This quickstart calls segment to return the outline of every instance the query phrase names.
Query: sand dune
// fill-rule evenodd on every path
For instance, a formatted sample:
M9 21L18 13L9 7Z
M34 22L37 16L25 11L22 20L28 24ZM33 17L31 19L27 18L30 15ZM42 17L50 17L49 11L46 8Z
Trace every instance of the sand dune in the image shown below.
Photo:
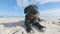
M49 19L45 19L45 21L41 21L40 24L46 26L47 27L47 31L45 32L40 32L38 28L33 26L32 29L33 27L34 33L26 33L25 29L24 20L23 18L0 18L0 34L60 34L60 19L53 19L55 18Z

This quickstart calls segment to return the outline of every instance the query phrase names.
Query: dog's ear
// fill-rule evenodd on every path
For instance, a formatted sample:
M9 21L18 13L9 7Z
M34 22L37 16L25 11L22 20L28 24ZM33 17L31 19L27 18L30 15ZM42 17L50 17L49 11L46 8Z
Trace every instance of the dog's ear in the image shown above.
M27 6L24 10L24 14L28 13L27 12L28 7Z
M29 6L24 9L24 14L25 14L29 11L31 11L31 7Z

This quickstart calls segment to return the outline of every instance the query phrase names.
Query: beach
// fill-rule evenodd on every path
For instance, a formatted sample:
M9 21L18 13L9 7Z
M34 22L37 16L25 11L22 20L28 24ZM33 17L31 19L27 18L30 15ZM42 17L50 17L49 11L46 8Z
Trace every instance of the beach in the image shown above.
M24 18L0 18L0 34L28 34L25 29L24 20L25 22ZM44 21L39 22L40 24L46 26L47 28L48 29L44 32L40 32L38 28L33 26L32 28L34 31L34 33L28 33L31 34L60 34L60 19L56 18L47 18L49 19L45 19Z

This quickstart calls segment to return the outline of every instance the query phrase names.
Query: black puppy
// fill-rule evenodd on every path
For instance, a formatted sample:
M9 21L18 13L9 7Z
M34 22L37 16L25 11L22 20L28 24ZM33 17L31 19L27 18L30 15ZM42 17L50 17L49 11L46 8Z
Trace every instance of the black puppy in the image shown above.
M39 22L41 21L39 17L39 13L38 8L36 5L31 5L29 6L24 9L24 13L26 14L25 19L25 21L26 31L29 32L32 30L31 26L33 25L37 26L40 30L43 28L45 28L45 26L40 25Z

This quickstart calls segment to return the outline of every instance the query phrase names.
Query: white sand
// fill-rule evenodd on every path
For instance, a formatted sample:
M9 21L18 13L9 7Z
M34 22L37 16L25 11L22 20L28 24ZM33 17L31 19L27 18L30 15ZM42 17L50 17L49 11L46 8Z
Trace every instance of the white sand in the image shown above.
M47 27L47 31L45 32L40 32L39 29L35 28L37 27L32 27L35 32L33 33L26 33L24 23L24 19L20 18L0 18L0 34L60 34L60 23L57 22L60 22L60 19L53 19L49 18L51 19L47 19L44 21L40 22L41 24Z

